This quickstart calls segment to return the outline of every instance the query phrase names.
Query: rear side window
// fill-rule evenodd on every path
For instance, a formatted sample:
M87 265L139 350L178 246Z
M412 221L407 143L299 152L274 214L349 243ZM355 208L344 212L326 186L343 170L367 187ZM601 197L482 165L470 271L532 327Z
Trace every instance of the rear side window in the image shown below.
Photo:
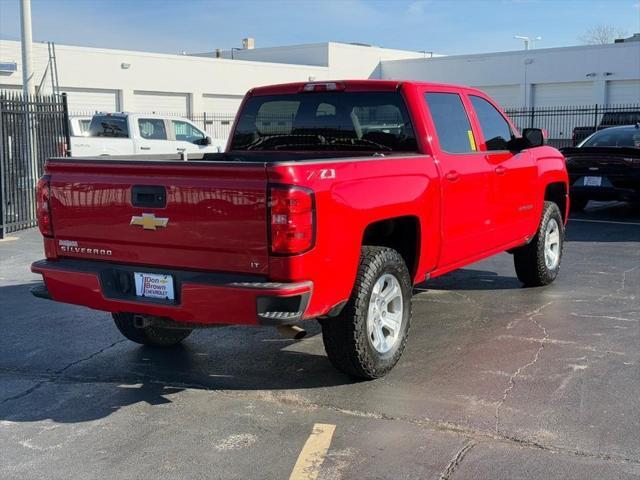
M454 93L426 93L425 98L436 129L440 146L443 151L450 153L467 153L476 151L476 146L470 122L460 96Z
M179 141L184 141L196 144L202 143L202 142L205 137L204 133L199 130L189 123L184 121L172 120L175 135L175 139Z
M89 130L89 136L94 137L104 137L127 138L129 135L126 117L111 116L105 115L96 115L92 118Z
M507 150L507 142L513 138L513 133L509 124L496 108L490 103L481 97L470 95L469 97L478 118L487 149L492 151L499 150Z
M249 150L291 151L296 150L329 151L412 152L418 151L413 127L405 106L404 100L399 92L308 92L308 93L256 96L249 99L240 115L230 149L238 151Z
M166 140L167 136L165 124L163 119L144 119L142 118L138 120L138 124L141 137L145 139L152 140Z

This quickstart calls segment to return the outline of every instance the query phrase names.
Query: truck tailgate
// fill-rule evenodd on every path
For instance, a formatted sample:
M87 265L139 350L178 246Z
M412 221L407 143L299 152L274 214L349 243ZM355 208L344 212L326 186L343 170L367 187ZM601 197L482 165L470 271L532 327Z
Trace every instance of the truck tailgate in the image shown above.
M52 222L55 236L55 246L58 256L198 270L262 274L267 273L268 263L266 189L267 181L264 163L167 162L163 161L110 161L83 160L71 161L56 160L48 162L47 171L50 177Z

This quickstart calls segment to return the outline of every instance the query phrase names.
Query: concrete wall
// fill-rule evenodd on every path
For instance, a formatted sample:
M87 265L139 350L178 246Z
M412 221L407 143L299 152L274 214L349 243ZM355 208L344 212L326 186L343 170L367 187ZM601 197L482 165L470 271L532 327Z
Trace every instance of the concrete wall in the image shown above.
M243 95L251 88L260 85L298 81L307 81L311 77L321 80L331 77L328 67L295 65L208 58L180 55L174 55L56 45L59 84L63 92L66 88L116 90L120 93L119 108L123 110L132 110L135 103L133 96L135 91L189 94L190 112L197 113L204 111L203 96L221 94L234 96ZM0 74L0 87L20 85L22 77L21 68L20 43L13 41L0 41L0 60L18 62L18 71L10 75ZM34 63L35 77L39 83L48 59L46 44L34 44ZM44 92L51 92L50 82L47 78ZM122 63L130 65L126 70L122 68Z
M316 43L318 44L295 45L291 46L248 49L240 49L232 51L227 50L221 51L222 58L264 62L304 65L325 66L329 66L329 54L328 43ZM191 55L215 58L215 52L208 52Z
M576 104L572 96L571 84L578 82L590 82L591 96L587 103L596 103L603 104L607 102L607 82L640 80L640 42L630 42L616 44L507 52L475 55L454 56L429 59L388 60L381 62L381 79L402 79L464 84L477 87L493 87L504 86L513 91L513 87L517 85L520 90L519 103L511 106L530 106L535 104L533 92L537 84L568 84L564 95L559 97L557 105L568 104ZM635 101L640 103L640 88ZM585 103L582 95L578 103ZM630 93L635 95L632 83Z
M504 106L603 104L640 102L640 42L595 46L573 47L432 58L424 53L341 43L325 43L235 51L236 60L203 56L176 55L56 45L60 86L63 91L69 91L74 104L88 108L93 94L97 107L107 105L116 98L113 108L132 111L141 103L136 101L136 92L159 93L158 102L165 98L167 107L172 96L186 96L185 112L195 114L215 109L212 113L229 112L247 90L255 86L296 81L369 78L406 79L466 84L484 89ZM21 55L19 42L0 40L0 61L17 61L19 71L9 74L0 73L0 88L18 88L21 83ZM35 81L40 82L48 57L46 44L34 44ZM50 92L50 81L46 79L44 92ZM164 110L160 102L157 111Z

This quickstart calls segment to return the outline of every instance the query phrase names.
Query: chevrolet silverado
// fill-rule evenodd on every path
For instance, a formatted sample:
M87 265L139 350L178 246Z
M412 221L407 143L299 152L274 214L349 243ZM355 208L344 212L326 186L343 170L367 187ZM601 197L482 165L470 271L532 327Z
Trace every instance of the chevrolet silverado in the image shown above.
M160 155L140 161L135 158L51 158L37 188L37 210L46 258L31 265L45 282L32 290L36 296L110 312L123 336L142 344L168 347L185 339L194 328L225 324L284 326L318 318L327 355L335 367L355 377L374 378L385 375L399 360L408 337L413 286L505 250L513 254L516 275L525 286L549 285L559 273L568 208L568 178L563 155L545 144L541 130L527 129L520 134L500 108L481 91L460 86L404 81L355 80L288 84L256 88L246 94L224 153L193 155L186 162L174 155Z

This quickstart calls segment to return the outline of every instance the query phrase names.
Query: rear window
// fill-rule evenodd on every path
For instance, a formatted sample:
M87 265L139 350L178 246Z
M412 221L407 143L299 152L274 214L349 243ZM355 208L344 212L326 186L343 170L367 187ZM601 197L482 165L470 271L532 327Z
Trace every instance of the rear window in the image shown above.
M461 98L458 94L452 93L426 93L425 98L433 121L435 125L439 143L442 150L448 153L471 153L477 150L470 122Z
M640 148L640 129L636 128L627 128L621 129L615 128L602 130L594 134L583 142L582 147L596 147L600 146L615 147L631 147Z
M127 118L125 117L102 115L96 115L92 118L89 130L89 137L108 137L125 138L129 136L127 122Z
M230 149L237 151L262 150L364 151L384 152L416 152L417 146L414 131L402 97L398 92L315 92L307 93L265 96L256 96L249 99L240 115Z
M608 112L604 113L602 120L600 125L605 126L609 125L612 126L625 125L629 125L634 124L640 122L640 111L628 111L626 112Z

